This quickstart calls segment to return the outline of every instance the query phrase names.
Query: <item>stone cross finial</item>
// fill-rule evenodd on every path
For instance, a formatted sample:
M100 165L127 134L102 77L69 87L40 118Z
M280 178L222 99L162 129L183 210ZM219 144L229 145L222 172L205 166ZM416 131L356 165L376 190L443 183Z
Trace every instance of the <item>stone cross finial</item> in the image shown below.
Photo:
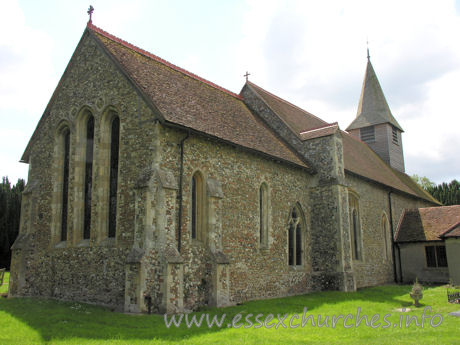
M246 74L243 76L247 79L245 80L248 81L248 77L250 74L250 73L246 71Z
M88 10L87 12L89 16L89 22L91 25L92 21L92 15L94 11L94 7L91 5L90 5Z

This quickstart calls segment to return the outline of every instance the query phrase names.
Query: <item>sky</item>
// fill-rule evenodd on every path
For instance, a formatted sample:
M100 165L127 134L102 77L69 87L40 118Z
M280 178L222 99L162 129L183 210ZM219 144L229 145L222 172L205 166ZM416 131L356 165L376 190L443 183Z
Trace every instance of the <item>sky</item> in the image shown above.
M460 1L402 1L398 0L372 1L287 1L216 0L173 1L112 0L62 1L9 0L2 2L0 29L0 176L8 176L11 181L27 177L28 165L19 162L23 152L85 28L88 19L87 10L90 4L94 7L93 24L164 59L238 94L244 84L244 73L248 71L252 82L329 122L337 121L343 130L350 124L356 115L367 58L366 50L369 46L371 60L393 114L405 131L402 138L405 157L406 173L424 176L437 183L460 180L460 114L456 102L459 98L460 68Z

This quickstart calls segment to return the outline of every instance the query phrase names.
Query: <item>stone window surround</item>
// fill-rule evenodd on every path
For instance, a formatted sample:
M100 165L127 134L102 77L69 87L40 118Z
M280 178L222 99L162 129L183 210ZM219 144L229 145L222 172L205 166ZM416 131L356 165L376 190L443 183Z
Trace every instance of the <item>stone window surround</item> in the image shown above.
M53 183L51 237L50 246L56 248L62 248L74 246L88 247L94 239L94 244L106 246L116 246L117 238L108 238L108 214L108 202L100 202L101 198L108 199L109 187L108 166L103 163L110 160L110 148L111 122L117 115L120 119L120 138L122 137L122 123L119 110L112 106L107 106L103 111L99 112L88 106L83 106L78 113L76 127L68 119L62 119L56 127L55 134L54 152L55 162L53 169L53 176L55 176ZM77 167L80 153L85 154L87 149L81 150L87 146L78 138L78 134L86 134L86 120L89 113L94 117L95 142L93 156L93 180L98 186L95 192L93 182L93 195L98 195L98 200L92 198L92 204L98 215L97 219L96 231L91 231L91 240L83 240L82 227L80 232L76 230L75 223L82 222L83 218L74 216L73 231L69 231L71 223L68 223L67 241L60 241L60 235L62 204L62 174L63 164L62 149L62 135L67 127L70 131L71 138L70 143L70 178L76 178L80 175ZM69 209L78 207L80 200L76 200L71 204L69 199ZM73 188L69 190L69 197L78 187L78 181L75 181ZM72 160L72 151L75 144L76 157ZM117 205L117 219L119 215L119 199ZM122 140L119 144L119 152L121 152ZM95 176L98 176L99 181L95 181ZM97 138L96 133L101 135Z
M385 260L389 260L391 256L391 248L390 244L391 244L390 238L391 234L389 232L390 229L388 217L385 211L382 212L381 222L382 234L384 238L383 244L384 246L384 256L383 256Z
M63 243L65 247L66 241L61 241L62 213L63 183L64 155L64 136L66 131L70 131L70 144L69 151L72 152L72 138L74 134L70 123L66 120L61 120L56 128L54 136L54 153L53 176L55 176L53 183L53 187L52 202L51 206L52 210L51 229L51 244L58 246ZM72 172L73 168L73 163L71 158L69 161L69 171ZM67 239L69 239L69 222L67 222ZM67 208L71 208L69 204Z
M84 229L84 212L85 202L84 198L85 184L86 147L87 143L86 137L87 131L87 123L91 115L94 119L94 132L97 129L94 115L89 107L83 107L78 114L76 118L76 126L75 143L76 141L74 167L73 171L74 177L74 186L73 191L74 195L73 208L74 212L73 227L73 243L78 246L89 246L89 239L84 239L83 233ZM92 180L95 181L95 171L94 167L95 159L95 146L93 143L93 161ZM92 226L90 226L91 231Z
M287 222L286 231L287 255L286 262L290 270L295 271L300 271L304 270L305 266L306 258L305 252L306 230L306 221L305 214L300 203L296 202L293 206L289 208L289 216ZM291 218L291 215L294 209L296 210L300 219L299 224L300 222L301 246L301 265L295 265L297 264L291 265L289 263L289 226ZM295 229L294 232L294 248L296 248L296 244ZM294 259L295 261L295 254Z
M350 243L351 245L352 257L354 261L364 262L364 254L362 248L363 248L362 241L362 221L361 216L359 198L360 200L359 194L349 188L348 192L349 204L349 222L351 229L350 228L351 239ZM357 232L356 247L355 244L355 236L356 236L353 225L353 212L355 211L357 215Z
M207 219L208 221L207 212L207 206L206 179L204 174L201 170L197 169L193 171L190 180L189 193L190 203L190 238L192 243L197 244L206 244L207 238ZM196 218L195 218L197 222L195 231L196 231L195 237L192 236L193 226L193 200L192 202L193 194L193 178L196 182Z
M109 105L102 114L100 124L100 138L99 151L97 154L99 164L97 166L99 180L98 183L97 194L102 202L98 202L96 210L99 216L98 219L96 239L98 243L102 245L113 246L117 244L117 236L119 232L117 228L115 232L115 237L108 237L109 227L109 204L110 182L110 163L112 122L117 116L120 122L119 129L119 138L118 151L119 157L122 150L123 124L122 118L118 115L122 112L115 108ZM119 193L117 193L117 200L116 223L118 228L119 220L118 222L120 204ZM118 164L118 177L117 189L120 189L120 164Z
M108 202L109 207L108 218L108 228L107 232L109 238L116 238L117 210L116 210L118 203L118 184L119 164L120 124L120 120L118 116L114 116L110 122L110 133L111 131L109 162L109 175Z
M271 226L271 211L270 194L270 190L269 186L267 182L263 181L259 187L259 245L260 249L269 249L269 237Z

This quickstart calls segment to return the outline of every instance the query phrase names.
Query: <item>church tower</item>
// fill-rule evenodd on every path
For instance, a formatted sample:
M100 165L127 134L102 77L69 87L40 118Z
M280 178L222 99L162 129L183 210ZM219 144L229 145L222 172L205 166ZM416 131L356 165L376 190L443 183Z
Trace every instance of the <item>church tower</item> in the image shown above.
M358 138L369 145L383 160L393 168L398 170L404 173L404 160L401 134L403 130L392 114L370 60L368 52L368 59L366 71L364 79L356 118L346 129L350 134Z

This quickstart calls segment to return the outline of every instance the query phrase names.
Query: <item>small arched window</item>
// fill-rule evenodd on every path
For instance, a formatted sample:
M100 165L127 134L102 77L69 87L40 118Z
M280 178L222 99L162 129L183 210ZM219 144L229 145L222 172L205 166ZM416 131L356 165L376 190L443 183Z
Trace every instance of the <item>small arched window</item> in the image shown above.
M359 208L358 197L353 193L349 193L349 199L350 221L351 233L352 251L353 259L358 260L362 260L361 229L360 221Z
M112 119L110 129L110 162L109 185L109 198L108 221L108 237L113 239L116 235L116 227L117 205L118 174L119 160L119 145L120 125L120 121L118 116L114 116Z
M288 224L288 262L290 266L298 266L302 265L303 259L303 234L305 230L305 223L302 211L299 205L294 206L290 213Z
M384 239L383 243L384 247L384 257L387 261L390 258L391 250L389 238L390 234L389 233L389 224L388 219L385 213L382 216L382 234Z
M62 132L62 157L63 161L62 182L61 219L61 228L60 241L67 241L68 213L68 206L69 184L69 175L70 153L70 130L66 127Z
M91 214L92 187L93 156L94 136L94 117L90 114L86 123L86 145L85 162L84 195L84 214L83 235L83 239L90 239Z
M268 247L268 227L269 215L268 217L269 210L268 201L269 203L268 196L268 187L266 183L262 183L259 189L259 239L261 247Z
M204 187L203 178L200 172L196 172L192 177L191 196L191 231L192 239L203 240L205 236L204 231Z
M354 259L360 260L359 239L359 230L358 213L356 209L352 209L352 221L353 239Z

